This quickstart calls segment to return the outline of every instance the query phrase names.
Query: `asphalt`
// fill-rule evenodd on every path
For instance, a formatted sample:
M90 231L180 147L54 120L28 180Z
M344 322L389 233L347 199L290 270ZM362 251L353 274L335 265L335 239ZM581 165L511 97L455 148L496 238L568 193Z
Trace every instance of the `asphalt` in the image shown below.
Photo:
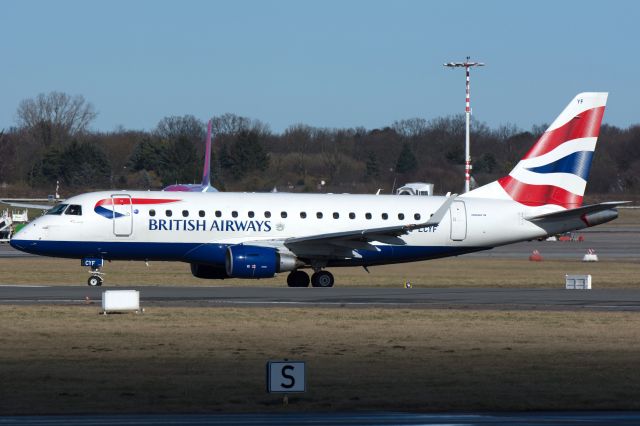
M142 286L110 288L113 290L134 289L139 291L141 307L164 306L191 307L221 307L308 306L342 308L386 307L393 308L442 309L546 310L629 311L640 311L640 289L604 289L582 290L545 289L477 288L435 288L431 289L377 288L339 288L233 287L200 287ZM0 286L0 304L53 304L74 305L91 303L100 305L103 293L109 287L67 286Z
M284 425L382 425L430 425L491 426L514 425L525 426L562 425L570 426L587 425L640 425L640 413L632 412L525 412L521 413L471 413L449 414L377 413L315 413L293 414L192 414L170 415L114 415L46 416L0 417L0 425L33 425L46 426L69 425L92 425L99 426L122 425Z

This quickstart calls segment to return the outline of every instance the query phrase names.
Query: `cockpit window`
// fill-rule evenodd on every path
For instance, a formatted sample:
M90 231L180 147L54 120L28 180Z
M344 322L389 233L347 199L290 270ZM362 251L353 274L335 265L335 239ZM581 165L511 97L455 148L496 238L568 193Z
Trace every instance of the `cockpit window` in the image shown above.
M75 215L79 216L82 215L82 207L79 205L69 205L69 206L65 212L65 215Z
M67 207L69 205L65 204L61 204L54 206L52 209L48 210L46 214L49 215L61 215Z

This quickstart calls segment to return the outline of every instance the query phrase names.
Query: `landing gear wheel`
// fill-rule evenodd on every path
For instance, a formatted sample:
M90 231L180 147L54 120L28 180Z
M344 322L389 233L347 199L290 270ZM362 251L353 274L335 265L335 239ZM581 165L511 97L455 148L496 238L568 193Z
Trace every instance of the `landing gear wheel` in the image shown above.
M330 272L326 271L319 271L314 273L311 278L311 282L313 287L332 287L334 284L334 276Z
M88 279L88 285L91 286L95 287L97 286L101 286L103 282L103 280L100 276L94 275Z
M289 287L308 287L310 280L309 275L303 271L297 270L290 273L287 278L287 283Z

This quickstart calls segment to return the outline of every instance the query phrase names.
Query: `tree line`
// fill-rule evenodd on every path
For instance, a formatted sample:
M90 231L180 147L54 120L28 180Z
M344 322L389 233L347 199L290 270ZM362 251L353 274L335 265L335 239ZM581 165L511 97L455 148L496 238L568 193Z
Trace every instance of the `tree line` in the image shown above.
M405 182L420 181L435 183L437 193L462 191L464 160L464 115L398 120L381 129L352 128L338 129L312 127L304 124L294 124L281 133L275 133L262 121L228 113L213 118L212 178L214 186L225 191L267 191L276 188L280 191L372 193L380 189L386 194ZM58 180L64 196L95 189L158 189L170 184L201 182L206 123L190 115L163 117L152 131L134 131L121 128L111 132L96 132L88 129L97 115L94 106L81 97L53 91L21 102L17 107L15 127L0 131L0 196L32 196L52 193ZM636 198L640 193L640 125L625 128L603 125L591 170L587 193L592 198ZM476 185L484 184L507 174L547 127L543 124L524 130L508 124L493 128L473 119L471 130L472 151L474 158L472 175Z

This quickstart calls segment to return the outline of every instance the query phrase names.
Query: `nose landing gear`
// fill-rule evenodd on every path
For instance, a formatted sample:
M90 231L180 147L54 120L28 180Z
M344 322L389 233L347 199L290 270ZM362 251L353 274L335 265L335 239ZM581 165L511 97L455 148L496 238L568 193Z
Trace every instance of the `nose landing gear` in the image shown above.
M94 273L92 272L93 275L88 279L88 285L91 286L101 286L103 282L103 278L97 273Z
M103 278L104 274L100 270L103 265L103 258L81 258L81 265L91 267L89 272L91 275L87 281L88 285L93 287L102 285L104 280Z

